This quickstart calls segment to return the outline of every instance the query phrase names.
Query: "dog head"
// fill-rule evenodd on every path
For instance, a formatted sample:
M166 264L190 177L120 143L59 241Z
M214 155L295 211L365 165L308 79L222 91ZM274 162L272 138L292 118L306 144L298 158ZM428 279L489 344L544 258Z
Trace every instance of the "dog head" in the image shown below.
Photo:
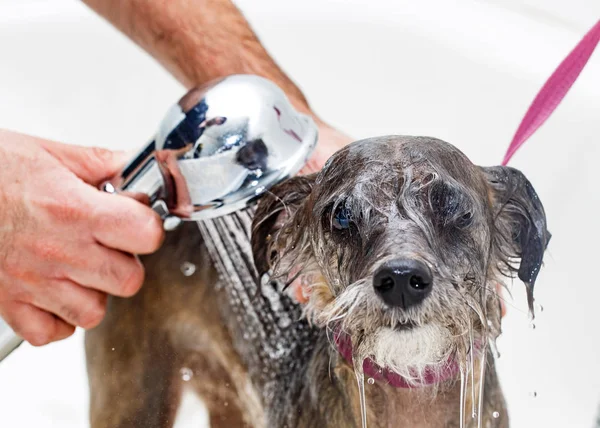
M521 172L509 167L477 167L453 145L431 138L390 136L357 141L334 154L318 174L290 179L276 188L259 203L253 229L253 250L258 273L283 278L291 285L289 289L303 305L309 321L332 332L336 348L348 360L366 360L392 383L429 383L441 380L454 370L455 362L466 361L470 353L483 348L500 333L501 303L496 286L516 271L526 286L531 311L534 285L549 238L543 206L530 183Z

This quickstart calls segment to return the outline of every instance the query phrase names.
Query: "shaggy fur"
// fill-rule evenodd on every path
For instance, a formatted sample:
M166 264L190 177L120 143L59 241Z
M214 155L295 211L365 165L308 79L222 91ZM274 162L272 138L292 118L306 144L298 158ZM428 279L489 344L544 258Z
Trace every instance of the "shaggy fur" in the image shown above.
M257 273L265 280L260 298L267 299L264 286L288 295L304 315L289 327L307 330L308 342L300 344L302 359L290 352L292 370L266 383L251 373L267 373L273 367L261 360L242 357L260 351L260 334L249 335L250 340L231 341L246 328L241 317L233 317L226 287L215 287L216 277L197 232L188 225L168 237L165 249L145 260L148 282L134 299L112 299L108 319L87 336L88 365L92 382L92 427L171 427L182 383L179 371L184 364L194 364L193 372L201 376L195 389L210 409L212 426L291 427L358 427L361 419L356 377L364 377L362 361L401 378L410 388L395 388L383 378L365 383L368 427L459 427L461 415L467 426L508 427L508 417L489 348L500 333L501 309L497 285L516 272L526 285L532 311L534 285L549 238L543 207L525 175L509 167L476 167L454 146L433 138L389 136L355 142L334 154L319 174L293 178L275 188L259 202L252 229L252 243ZM433 276L431 292L423 302L405 309L387 306L374 290L372 279L378 267L397 258L417 260L429 266ZM189 260L204 267L180 287L178 265ZM335 220L342 208L349 218L349 228L336 227ZM351 358L344 354L339 337L345 337L351 344ZM122 344L126 350L108 351L114 343ZM272 358L285 358L286 348ZM157 382L139 384L149 376ZM454 372L447 369L454 364L459 368Z
M263 271L272 270L275 277L300 278L302 293L308 300L305 306L306 318L319 327L332 331L342 330L351 337L355 360L360 361L370 358L378 365L402 376L408 383L421 384L432 371L446 371L449 357L457 360L463 373L473 375L475 360L485 355L488 342L493 345L500 332L501 307L497 284L517 270L527 287L530 310L533 311L533 288L550 235L546 230L544 209L531 185L519 170L502 167L482 168L474 165L455 147L436 139L392 136L365 140L354 143L336 153L318 174L293 179L261 204L257 213L257 230L264 234L268 218L278 217L277 226L270 231L269 257L258 255L256 259ZM388 307L375 292L371 281L378 267L395 258L414 259L425 262L434 274L433 292L421 304L404 309ZM352 214L350 228L338 230L332 220L341 208Z

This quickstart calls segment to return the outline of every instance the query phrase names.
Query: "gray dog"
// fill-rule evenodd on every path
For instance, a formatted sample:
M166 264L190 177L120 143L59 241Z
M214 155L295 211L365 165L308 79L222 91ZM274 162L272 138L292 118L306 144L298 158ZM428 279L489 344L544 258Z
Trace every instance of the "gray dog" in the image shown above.
M526 285L529 304L533 311L533 287L549 240L544 209L529 181L517 170L505 167L478 168L453 146L432 138L390 136L358 141L335 153L319 174L289 179L260 201L252 226L252 247L258 276L264 279L255 296L244 298L221 285L195 225L185 225L169 237L162 250L144 260L148 278L140 294L131 299L112 299L106 320L86 337L92 397L92 427L172 427L182 390L188 386L206 402L212 427L359 427L365 423L370 427L507 427L509 423L503 396L496 377L492 350L500 329L502 311L498 285L515 271ZM250 329L239 306L244 301L249 312L277 295L294 321L289 326L266 316ZM280 335L287 337L274 352L264 350L270 342L260 339ZM193 275L182 275L178 268L184 260L200 267ZM180 370L184 366L190 372L182 378Z

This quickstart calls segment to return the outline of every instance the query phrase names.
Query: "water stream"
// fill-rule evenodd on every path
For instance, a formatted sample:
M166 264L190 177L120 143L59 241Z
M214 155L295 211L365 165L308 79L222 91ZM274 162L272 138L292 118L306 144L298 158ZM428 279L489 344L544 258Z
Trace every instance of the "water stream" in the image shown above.
M467 382L465 370L461 365L460 372L460 428L464 428L464 411L466 404L466 384Z
M357 381L359 396L361 414L362 428L367 428L367 417L366 398L364 382L365 382L363 367L363 363L362 359L359 359L360 363L354 363L354 368Z

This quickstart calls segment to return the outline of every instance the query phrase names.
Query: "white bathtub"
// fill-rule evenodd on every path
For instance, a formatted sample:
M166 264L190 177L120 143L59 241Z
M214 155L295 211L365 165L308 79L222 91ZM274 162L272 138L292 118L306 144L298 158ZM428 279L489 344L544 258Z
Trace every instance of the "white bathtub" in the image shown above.
M592 24L600 17L600 2L586 1L501 0L491 1L445 0L409 1L377 0L246 0L238 2L273 55L302 87L319 114L357 138L388 133L432 135L454 143L479 164L498 164L520 119L544 80ZM553 239L537 287L537 300L545 307L531 330L525 312L523 286L515 281L500 346L499 370L514 427L592 427L600 398L600 310L600 283L596 271L600 231L597 222L600 199L597 164L600 159L600 52L596 53L583 75L554 116L511 163L530 177L546 207ZM0 0L0 126L67 142L116 148L133 148L147 141L167 108L182 95L182 88L149 57L75 0ZM79 428L87 426L88 397L81 331L68 340L39 349L24 345L0 365L0 427Z

